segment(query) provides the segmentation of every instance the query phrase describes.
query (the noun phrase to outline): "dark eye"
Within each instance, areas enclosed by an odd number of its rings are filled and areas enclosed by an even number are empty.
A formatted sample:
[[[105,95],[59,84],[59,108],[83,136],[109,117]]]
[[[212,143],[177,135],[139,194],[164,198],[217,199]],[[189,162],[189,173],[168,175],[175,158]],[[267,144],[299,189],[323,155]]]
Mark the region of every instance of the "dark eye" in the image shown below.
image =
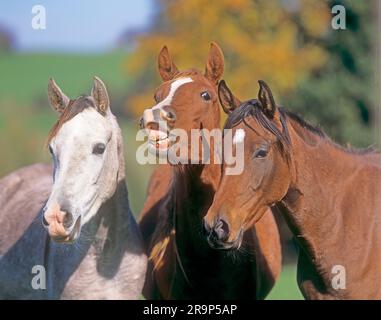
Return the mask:
[[[208,92],[206,91],[202,92],[200,93],[202,94],[200,94],[202,98],[206,101],[212,100],[211,99],[211,98]]]
[[[266,157],[268,153],[268,149],[264,148],[261,148],[257,149],[254,153],[254,158],[262,158]]]
[[[53,150],[50,144],[49,147],[49,151],[51,155],[55,154],[53,152]]]
[[[93,149],[92,153],[96,155],[100,155],[104,153],[106,147],[105,144],[101,143],[97,143],[93,148]]]

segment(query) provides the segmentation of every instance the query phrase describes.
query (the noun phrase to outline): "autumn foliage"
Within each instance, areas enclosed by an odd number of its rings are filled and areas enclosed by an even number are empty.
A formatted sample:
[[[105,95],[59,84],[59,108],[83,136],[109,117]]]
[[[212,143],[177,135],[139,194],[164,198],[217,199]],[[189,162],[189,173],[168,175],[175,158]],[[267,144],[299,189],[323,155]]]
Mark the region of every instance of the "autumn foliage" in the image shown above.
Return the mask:
[[[157,13],[148,32],[140,34],[136,37],[136,49],[125,61],[124,69],[133,82],[129,92],[127,110],[138,116],[146,106],[152,105],[154,88],[161,83],[156,68],[156,57],[163,45],[167,45],[177,65],[181,69],[192,67],[203,68],[211,40],[217,42],[224,52],[226,66],[224,78],[241,99],[252,98],[257,93],[257,79],[264,79],[271,84],[274,92],[281,96],[290,92],[305,75],[322,66],[328,57],[314,39],[324,36],[330,26],[330,10],[324,1],[305,0],[301,1],[231,0],[208,1],[200,0],[161,0],[156,2]],[[303,29],[303,38],[299,35]]]

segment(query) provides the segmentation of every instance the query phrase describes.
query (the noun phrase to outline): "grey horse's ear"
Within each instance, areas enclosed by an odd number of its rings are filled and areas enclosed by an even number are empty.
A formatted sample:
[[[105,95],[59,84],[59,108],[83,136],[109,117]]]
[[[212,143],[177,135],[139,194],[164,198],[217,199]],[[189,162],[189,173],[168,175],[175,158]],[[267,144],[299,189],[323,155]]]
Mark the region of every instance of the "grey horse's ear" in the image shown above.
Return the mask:
[[[93,83],[93,87],[91,93],[92,96],[95,101],[96,107],[99,112],[104,115],[106,114],[110,106],[110,103],[108,93],[105,85],[101,79],[95,76],[94,79]]]
[[[69,103],[70,99],[65,95],[52,78],[50,78],[48,84],[48,96],[49,102],[52,108],[56,111],[60,113],[62,113]]]

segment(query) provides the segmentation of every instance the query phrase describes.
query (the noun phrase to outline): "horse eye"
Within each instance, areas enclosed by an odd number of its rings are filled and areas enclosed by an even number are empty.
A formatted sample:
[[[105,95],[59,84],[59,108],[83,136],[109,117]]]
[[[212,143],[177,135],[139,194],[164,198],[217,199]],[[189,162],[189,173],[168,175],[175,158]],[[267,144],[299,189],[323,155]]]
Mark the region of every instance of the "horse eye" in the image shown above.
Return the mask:
[[[208,92],[206,91],[202,92],[200,93],[202,94],[200,94],[202,98],[206,101],[212,100],[211,99],[211,98]]]
[[[92,153],[96,155],[100,155],[104,153],[106,147],[105,144],[101,143],[97,143],[93,148],[93,149]]]
[[[52,145],[47,146],[49,147],[49,151],[52,156],[54,153],[53,154],[53,150],[51,146]]]
[[[260,148],[262,149],[257,149],[254,153],[254,158],[265,158],[267,156],[268,152],[268,150],[266,149]]]

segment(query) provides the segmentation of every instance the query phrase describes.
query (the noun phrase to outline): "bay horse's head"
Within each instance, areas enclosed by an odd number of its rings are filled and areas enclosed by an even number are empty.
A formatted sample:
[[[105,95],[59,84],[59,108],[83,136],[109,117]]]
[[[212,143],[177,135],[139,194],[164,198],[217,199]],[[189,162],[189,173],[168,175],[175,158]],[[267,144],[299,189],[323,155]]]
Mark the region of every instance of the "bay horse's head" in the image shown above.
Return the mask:
[[[225,125],[225,129],[232,129],[233,144],[244,144],[244,169],[241,175],[226,175],[227,164],[223,165],[222,179],[215,195],[213,203],[204,219],[204,223],[209,243],[214,248],[226,249],[239,247],[242,240],[243,232],[262,217],[268,207],[281,200],[285,195],[289,187],[291,179],[289,145],[289,138],[283,111],[276,106],[271,90],[264,81],[259,81],[260,86],[258,99],[253,99],[240,104],[226,85],[222,80],[218,89],[219,99],[226,109],[232,110]]]
[[[148,134],[149,150],[155,154],[164,154],[170,147],[172,142],[169,136],[170,131],[174,129],[180,129],[185,130],[189,138],[191,129],[211,129],[220,127],[220,115],[217,91],[217,84],[223,73],[224,67],[224,60],[222,52],[216,43],[212,42],[204,73],[194,69],[179,71],[173,61],[166,46],[163,47],[158,57],[158,68],[163,82],[155,91],[154,98],[156,103],[153,107],[149,108],[144,111],[141,123],[142,127],[145,128]]]
[[[51,130],[48,140],[49,149],[54,163],[54,181],[51,193],[43,211],[43,223],[52,239],[58,242],[71,242],[78,238],[82,226],[93,217],[103,203],[114,194],[118,181],[119,161],[118,157],[121,141],[119,127],[110,110],[108,94],[105,86],[101,80],[95,76],[91,96],[81,96],[73,100],[69,99],[61,90],[51,78],[48,85],[48,95],[50,104],[61,115]]]

